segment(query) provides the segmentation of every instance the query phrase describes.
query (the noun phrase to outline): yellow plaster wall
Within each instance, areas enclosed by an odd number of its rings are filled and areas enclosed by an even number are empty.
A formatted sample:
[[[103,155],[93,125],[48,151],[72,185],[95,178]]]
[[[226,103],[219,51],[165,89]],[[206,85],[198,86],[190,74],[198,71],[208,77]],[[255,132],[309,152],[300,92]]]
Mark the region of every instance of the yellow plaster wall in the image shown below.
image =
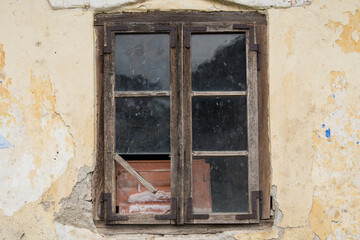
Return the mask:
[[[276,214],[273,227],[264,230],[238,231],[225,232],[217,235],[159,236],[136,235],[104,237],[90,229],[83,228],[56,222],[54,217],[62,205],[61,200],[69,196],[77,182],[81,167],[94,165],[95,122],[94,107],[95,102],[94,53],[93,10],[82,9],[53,10],[46,0],[32,1],[0,1],[0,133],[11,145],[0,149],[0,238],[5,239],[174,239],[316,239],[360,239],[360,49],[360,2],[356,0],[315,0],[307,7],[267,10],[269,36],[270,138],[271,142],[272,190],[276,203]],[[173,1],[148,0],[126,5],[112,11],[182,10],[225,11],[241,11],[244,7],[219,1],[193,0]]]

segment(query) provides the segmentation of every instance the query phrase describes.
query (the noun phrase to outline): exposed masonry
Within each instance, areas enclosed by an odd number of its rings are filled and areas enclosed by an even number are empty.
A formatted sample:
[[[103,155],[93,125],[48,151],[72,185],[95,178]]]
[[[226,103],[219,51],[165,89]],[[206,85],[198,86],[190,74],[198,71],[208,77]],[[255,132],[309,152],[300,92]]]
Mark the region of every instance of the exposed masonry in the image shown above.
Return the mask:
[[[55,221],[64,225],[70,225],[79,228],[84,228],[89,229],[96,232],[96,227],[93,221],[92,206],[91,189],[91,185],[92,175],[93,169],[86,166],[80,168],[76,185],[73,188],[71,193],[68,198],[64,198],[60,201],[61,207],[59,213],[55,213]]]
[[[48,0],[52,8],[57,9],[83,8],[90,8],[96,10],[106,10],[113,9],[117,7],[121,7],[122,5],[134,3],[140,1],[136,0]],[[242,6],[254,8],[258,9],[279,8],[300,7],[305,6],[311,4],[312,0],[215,0],[221,2],[228,2],[238,4]],[[146,3],[146,0],[141,1]]]
[[[272,185],[271,188],[271,195],[273,199],[273,205],[274,209],[271,210],[274,211],[272,214],[274,217],[274,228],[278,230],[278,239],[282,239],[283,235],[284,235],[285,229],[278,226],[282,220],[283,216],[283,214],[279,207],[277,200],[277,187],[274,185]]]

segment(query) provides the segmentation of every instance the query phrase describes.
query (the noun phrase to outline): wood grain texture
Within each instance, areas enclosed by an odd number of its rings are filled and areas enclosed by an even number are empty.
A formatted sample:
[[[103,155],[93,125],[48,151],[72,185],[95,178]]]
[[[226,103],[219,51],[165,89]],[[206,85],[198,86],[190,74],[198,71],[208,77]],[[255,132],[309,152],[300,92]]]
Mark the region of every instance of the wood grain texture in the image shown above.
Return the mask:
[[[192,156],[195,157],[208,157],[225,156],[227,157],[232,156],[248,156],[248,151],[193,151]]]
[[[267,34],[266,17],[260,13],[252,12],[245,13],[233,12],[206,13],[202,12],[150,12],[143,13],[96,14],[94,22],[96,33],[98,37],[97,44],[104,47],[104,26],[129,25],[128,33],[145,32],[154,32],[155,26],[171,23],[176,29],[176,47],[170,49],[171,73],[171,84],[170,91],[147,92],[143,91],[125,92],[114,92],[115,77],[114,54],[114,39],[115,31],[111,33],[111,53],[103,56],[99,46],[97,51],[97,109],[97,161],[93,181],[93,196],[95,200],[94,209],[94,217],[98,208],[98,198],[100,190],[115,193],[116,186],[115,179],[115,163],[114,159],[115,147],[115,97],[150,97],[159,96],[170,97],[171,113],[170,117],[171,171],[171,195],[177,199],[177,220],[156,221],[153,216],[140,217],[141,215],[131,216],[129,221],[117,222],[121,224],[186,224],[186,199],[192,196],[192,156],[249,156],[249,174],[250,190],[261,190],[263,194],[263,200],[262,219],[270,219],[270,186],[271,174],[270,170],[268,108],[267,51]],[[186,48],[184,42],[184,26],[197,26],[206,25],[208,32],[237,32],[231,26],[236,23],[241,24],[255,24],[256,44],[259,44],[260,53],[258,54],[254,51],[248,52],[249,73],[248,78],[251,82],[247,91],[191,92],[191,48]],[[248,116],[249,150],[236,152],[192,152],[191,96],[244,96],[248,96]],[[241,223],[231,218],[226,214],[212,214],[209,220],[198,220],[187,223],[203,224],[212,223],[210,224]],[[115,210],[115,199],[113,200],[112,212]],[[241,221],[242,224],[250,221]]]
[[[248,225],[242,224],[225,224],[200,224],[195,227],[192,225],[184,225],[180,226],[168,225],[113,225],[107,225],[102,221],[96,221],[95,223],[99,233],[109,235],[128,234],[132,234],[136,233],[141,234],[154,234],[173,235],[196,234],[214,234],[221,233],[227,231],[259,231],[271,228],[273,224],[272,221],[263,221],[259,224],[252,224]]]
[[[132,22],[141,22],[145,23],[150,22],[158,22],[162,23],[177,22],[187,23],[196,22],[210,22],[219,21],[226,22],[243,23],[262,24],[266,24],[266,19],[263,14],[256,12],[249,12],[245,13],[237,12],[198,12],[194,11],[178,12],[168,12],[150,11],[146,13],[126,13],[126,12],[115,14],[106,14],[100,13],[95,15],[94,20],[94,25],[103,25],[107,22],[123,22],[127,23]]]
[[[271,211],[270,201],[271,175],[270,149],[269,126],[269,93],[268,70],[268,49],[267,47],[268,43],[267,32],[267,28],[265,24],[256,27],[256,32],[257,42],[260,46],[259,59],[258,63],[260,68],[258,74],[259,87],[258,91],[259,99],[258,103],[259,107],[259,143],[260,173],[260,189],[262,192],[262,200],[263,204],[262,215],[262,219],[269,219]]]
[[[168,91],[121,91],[117,91],[114,93],[116,98],[121,97],[163,97],[170,96],[170,92]]]
[[[193,96],[245,96],[247,95],[247,91],[198,91],[194,91],[190,94]]]
[[[247,47],[247,56],[248,60],[247,79],[248,90],[247,103],[247,113],[248,135],[248,149],[249,153],[248,158],[248,173],[249,193],[259,190],[259,148],[258,115],[258,96],[257,67],[256,62],[257,64],[257,52],[249,50],[249,47]],[[252,209],[252,203],[250,193],[249,196],[249,209]],[[249,32],[247,35],[247,46],[249,46]]]
[[[95,27],[96,41],[96,94],[96,132],[96,158],[94,171],[92,177],[92,188],[93,210],[93,215],[95,220],[99,220],[100,202],[100,196],[103,191],[104,183],[104,111],[104,91],[103,87],[104,83],[104,62],[102,50],[103,46],[103,38],[104,36],[103,27],[99,26],[100,27]]]

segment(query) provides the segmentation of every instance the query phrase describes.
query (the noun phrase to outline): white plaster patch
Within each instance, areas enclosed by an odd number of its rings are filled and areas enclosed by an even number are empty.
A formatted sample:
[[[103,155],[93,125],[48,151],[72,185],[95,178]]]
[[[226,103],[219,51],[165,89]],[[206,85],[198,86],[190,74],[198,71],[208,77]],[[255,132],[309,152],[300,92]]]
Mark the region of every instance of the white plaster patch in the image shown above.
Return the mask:
[[[82,8],[101,9],[105,10],[106,9],[110,9],[118,7],[125,4],[132,3],[136,2],[138,0],[49,0],[50,6],[54,9],[63,9]]]
[[[149,237],[145,235],[139,234],[128,234],[113,236],[107,236],[100,234],[95,233],[90,231],[90,230],[82,228],[77,228],[72,226],[66,225],[61,224],[57,222],[54,222],[55,229],[57,237],[58,240],[145,240],[149,239]],[[197,238],[197,240],[201,239]],[[200,238],[203,239],[205,238]]]
[[[39,199],[46,189],[50,187],[52,182],[65,173],[69,160],[75,156],[75,152],[73,143],[73,139],[68,128],[60,115],[56,113],[54,108],[47,97],[38,95],[41,102],[37,102],[34,97],[35,93],[30,89],[30,95],[23,94],[23,98],[15,98],[12,93],[16,90],[10,92],[7,88],[3,88],[10,93],[9,102],[9,108],[6,113],[0,113],[0,134],[4,137],[11,143],[11,147],[0,149],[0,208],[6,216],[11,216],[25,204]],[[6,99],[2,99],[0,95],[0,103],[4,103]],[[49,94],[51,97],[51,92],[40,93],[35,94]],[[41,118],[35,118],[41,114]],[[38,77],[38,82],[42,79]]]
[[[37,168],[32,183],[29,178],[30,172],[36,169],[33,162],[36,160],[31,153],[31,149],[26,144],[30,145],[29,142],[23,139],[17,139],[14,148],[1,153],[0,170],[0,207],[3,211],[4,215],[11,216],[25,204],[29,202],[36,201],[51,184],[51,182],[61,176],[66,170],[69,160],[75,155],[73,148],[69,149],[69,145],[66,141],[70,136],[67,128],[61,122],[52,127],[50,134],[54,136],[49,139],[43,139],[49,143],[45,145],[41,156],[41,166]],[[20,126],[19,129],[14,130],[19,132]],[[17,135],[24,136],[18,133]]]
[[[83,8],[100,9],[104,10],[107,9],[112,9],[117,7],[121,7],[122,5],[136,2],[136,0],[48,0],[52,8],[57,9]],[[230,2],[245,6],[262,9],[273,8],[273,7],[278,8],[301,7],[311,4],[312,0],[227,0],[225,1]]]
[[[9,141],[0,133],[0,149],[4,148],[8,148],[12,146],[11,145]]]
[[[154,194],[149,191],[146,191],[144,192],[130,195],[128,201],[128,202],[132,203],[141,202],[161,202],[166,201],[170,199],[171,195],[169,192],[159,191],[155,194]]]
[[[61,224],[57,222],[54,222],[56,233],[58,240],[78,240],[82,239],[93,240],[101,240],[105,239],[104,236],[94,233],[87,229],[81,228],[77,228],[72,226],[66,225]]]
[[[140,204],[136,204],[138,205],[131,205],[129,209],[129,212],[132,213],[139,213],[137,212],[147,213],[160,212],[158,211],[165,212],[166,212],[170,210],[170,206],[166,205],[150,205],[146,204],[142,205]]]
[[[356,143],[359,141],[356,130],[360,130],[360,119],[352,117],[347,110],[346,95],[347,97],[347,90],[339,85],[346,86],[346,79],[340,75],[337,79],[337,81],[332,83],[333,89],[336,89],[331,96],[335,101],[336,110],[327,116],[322,126],[322,130],[324,130],[319,133],[319,137],[328,138],[329,140],[332,136],[336,136],[336,140],[343,146],[347,146],[349,142]],[[346,131],[346,126],[354,130],[350,133]],[[349,163],[351,163],[351,159],[349,159]]]
[[[32,155],[28,153],[24,153],[17,155],[17,157],[13,159],[10,156],[12,151],[7,151],[1,153],[2,158],[0,162],[0,207],[3,211],[4,215],[9,216],[19,209],[24,203],[34,201],[38,198],[37,194],[34,194],[31,185],[30,181],[28,178],[28,173],[35,168],[33,163],[34,159]],[[12,159],[12,161],[8,160]]]
[[[280,8],[299,7],[311,4],[312,0],[228,0],[226,1],[236,3],[238,4],[256,8],[271,8],[273,7]]]
[[[352,38],[357,42],[359,42],[359,31],[358,30],[354,30],[351,35],[352,35]]]

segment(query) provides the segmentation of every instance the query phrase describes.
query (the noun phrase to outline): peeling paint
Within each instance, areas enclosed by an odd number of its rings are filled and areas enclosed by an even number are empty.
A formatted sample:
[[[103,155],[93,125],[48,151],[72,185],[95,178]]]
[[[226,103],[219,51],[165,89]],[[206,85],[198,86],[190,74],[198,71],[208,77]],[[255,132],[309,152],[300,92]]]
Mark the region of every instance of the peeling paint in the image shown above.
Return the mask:
[[[5,137],[1,135],[1,132],[0,135],[0,149],[4,148],[8,148],[12,146],[11,145]]]
[[[65,1],[59,0],[48,0],[50,4],[53,9],[68,9],[79,8],[101,10],[111,10],[120,7],[124,5],[129,5],[138,2],[137,0],[117,0],[113,1],[107,0],[69,0]],[[243,6],[261,9],[276,8],[280,8],[299,7],[306,6],[311,4],[312,0],[290,0],[286,1],[282,0],[261,0],[263,1],[255,0],[215,0],[220,3],[229,3],[238,4],[239,6]],[[144,6],[146,5],[151,6],[151,4],[143,4],[140,6]],[[213,5],[211,10],[217,9]],[[143,3],[144,1],[140,2]]]
[[[360,225],[358,219],[360,219],[360,207],[358,198],[353,196],[360,196],[360,171],[359,160],[360,150],[356,143],[360,136],[360,112],[348,107],[347,99],[348,91],[352,91],[347,88],[347,79],[344,72],[338,71],[332,71],[330,85],[332,91],[327,100],[327,105],[330,110],[323,122],[329,128],[325,131],[325,135],[330,141],[320,138],[315,137],[317,133],[322,136],[320,131],[316,129],[313,139],[313,143],[317,153],[313,173],[313,180],[315,183],[314,198],[310,218],[311,227],[316,234],[321,239],[356,239],[360,231]],[[336,94],[336,100],[331,96]]]
[[[53,94],[52,84],[49,77],[36,76],[31,69],[28,91],[19,99],[14,93],[18,90],[12,88],[12,78],[5,78],[5,84],[0,85],[0,101],[1,105],[0,118],[0,132],[6,136],[6,138],[11,139],[14,147],[3,153],[4,160],[0,162],[0,178],[3,185],[0,189],[0,209],[2,209],[5,215],[11,215],[22,207],[26,203],[37,200],[51,183],[65,172],[69,160],[75,156],[74,147],[72,137],[68,128],[60,116],[55,110],[56,98]],[[2,44],[0,50],[1,54],[0,61],[0,69],[4,76],[5,58],[5,52]],[[41,119],[46,122],[45,126],[41,124]],[[47,159],[52,159],[52,161],[47,161]],[[21,185],[17,184],[20,180]]]
[[[345,13],[349,16],[349,20],[347,24],[343,24],[340,22],[335,22],[331,20],[330,19],[327,25],[327,26],[335,30],[335,31],[339,28],[343,29],[342,30],[342,34],[341,32],[340,37],[336,42],[341,48],[343,52],[347,53],[356,52],[360,52],[360,44],[359,40],[360,32],[360,11],[358,8],[353,15],[350,11]]]
[[[0,47],[0,133],[12,146],[0,149],[0,237],[6,239],[111,239],[161,240],[184,239],[200,240],[231,239],[315,239],[359,239],[360,197],[360,114],[359,103],[360,95],[359,42],[360,2],[356,0],[339,1],[273,0],[199,0],[93,1],[89,0],[69,1],[57,0],[15,1],[0,1],[0,22],[3,32]],[[94,64],[93,14],[104,8],[108,11],[182,11],[187,10],[210,11],[244,11],[259,9],[267,15],[268,33],[269,86],[270,96],[269,108],[270,114],[269,123],[270,129],[272,189],[274,218],[272,227],[253,226],[237,231],[226,231],[214,234],[184,234],[174,235],[120,234],[116,236],[104,236],[97,232],[92,221],[92,200],[89,192],[95,142],[94,135],[96,129],[94,109],[96,90],[94,86]],[[59,9],[78,8],[64,11],[51,9],[50,1]],[[145,198],[135,196],[134,201]]]
[[[64,198],[60,201],[61,207],[59,213],[55,213],[55,222],[62,224],[70,225],[79,228],[84,228],[89,229],[94,232],[96,232],[96,228],[93,221],[92,211],[91,186],[91,175],[93,170],[88,167],[82,167],[79,171],[79,175],[77,182],[72,191],[69,197]]]

